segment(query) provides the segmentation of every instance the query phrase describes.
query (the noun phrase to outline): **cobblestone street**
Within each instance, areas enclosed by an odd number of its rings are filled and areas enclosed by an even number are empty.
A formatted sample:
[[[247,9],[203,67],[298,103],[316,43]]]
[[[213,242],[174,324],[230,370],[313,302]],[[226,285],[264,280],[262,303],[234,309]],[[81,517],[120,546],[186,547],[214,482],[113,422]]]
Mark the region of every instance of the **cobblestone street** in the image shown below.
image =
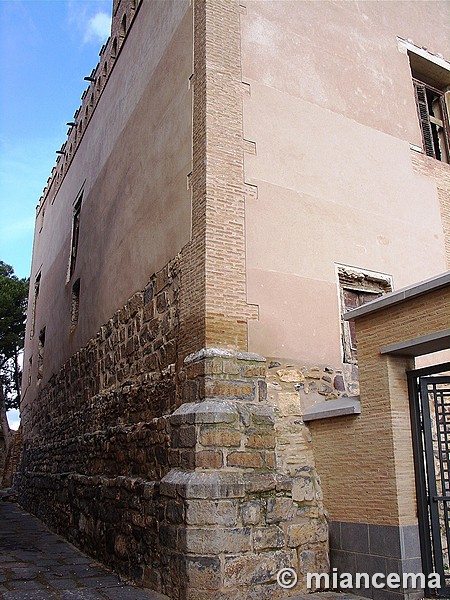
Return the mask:
[[[116,575],[78,550],[58,535],[51,532],[36,518],[23,510],[15,503],[0,500],[0,600],[169,600],[166,596],[121,582]],[[323,592],[315,595],[293,595],[288,600],[305,600],[313,598],[323,600],[363,600],[355,595],[330,592]]]
[[[121,582],[116,575],[79,551],[59,536],[49,531],[38,519],[24,511],[14,503],[0,501],[0,600],[163,600],[167,598],[154,592],[146,591]]]

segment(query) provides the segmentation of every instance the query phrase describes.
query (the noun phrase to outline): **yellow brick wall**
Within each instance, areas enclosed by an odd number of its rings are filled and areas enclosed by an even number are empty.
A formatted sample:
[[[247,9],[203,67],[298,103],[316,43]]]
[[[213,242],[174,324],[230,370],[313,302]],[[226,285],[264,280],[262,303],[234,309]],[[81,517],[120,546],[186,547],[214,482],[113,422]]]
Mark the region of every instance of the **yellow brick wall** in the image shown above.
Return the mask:
[[[413,367],[413,358],[380,354],[380,348],[386,345],[411,339],[450,328],[450,289],[441,289],[360,318],[356,320],[361,397],[361,416],[345,417],[317,421],[310,424],[315,452],[316,466],[321,476],[325,504],[332,520],[392,525],[405,525],[417,523],[415,489],[406,369]]]
[[[239,2],[227,0],[194,0],[194,75],[192,79],[193,92],[193,170],[191,179],[192,199],[192,239],[182,256],[182,288],[180,312],[181,330],[181,354],[185,355],[204,346],[220,346],[247,349],[247,320],[257,315],[256,308],[246,304],[245,238],[244,215],[245,190],[243,173],[242,96],[240,49],[240,9]]]
[[[414,170],[418,173],[426,176],[435,181],[441,210],[441,217],[445,240],[445,249],[447,266],[450,270],[450,176],[450,165],[444,163],[420,153],[411,151],[412,162]]]
[[[448,329],[450,325],[450,296],[447,288],[443,288],[396,305],[384,310],[362,317],[356,321],[358,340],[358,356],[360,361],[362,357],[379,351],[380,347],[426,335],[432,333]]]

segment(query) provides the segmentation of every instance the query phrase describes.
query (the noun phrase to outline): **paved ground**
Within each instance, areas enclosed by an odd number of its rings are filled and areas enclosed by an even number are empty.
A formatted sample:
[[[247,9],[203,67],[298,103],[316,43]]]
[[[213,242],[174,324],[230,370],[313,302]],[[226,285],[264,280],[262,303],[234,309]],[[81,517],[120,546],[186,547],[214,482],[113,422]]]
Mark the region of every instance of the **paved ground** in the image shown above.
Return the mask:
[[[36,518],[23,510],[14,503],[3,501],[0,493],[0,600],[170,600],[165,596],[119,582],[118,576],[82,553],[61,537],[51,532]],[[350,594],[340,594],[333,592],[324,592],[319,594],[290,596],[290,600],[366,600]]]
[[[0,600],[162,600],[168,598],[156,593],[143,590],[120,582],[117,576],[82,553],[57,535],[49,531],[38,519],[22,510],[15,503],[5,502],[0,500]]]

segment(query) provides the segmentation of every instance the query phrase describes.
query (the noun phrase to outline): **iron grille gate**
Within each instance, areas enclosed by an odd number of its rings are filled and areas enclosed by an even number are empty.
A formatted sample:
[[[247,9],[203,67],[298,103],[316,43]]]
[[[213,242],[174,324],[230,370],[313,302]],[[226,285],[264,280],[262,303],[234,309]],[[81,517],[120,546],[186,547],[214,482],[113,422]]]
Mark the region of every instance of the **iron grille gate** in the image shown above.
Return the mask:
[[[436,372],[436,367],[411,372],[409,382],[415,399],[411,406],[411,410],[415,456],[416,484],[419,513],[419,528],[421,540],[423,569],[425,574],[434,572],[440,575],[442,585],[438,596],[450,598],[450,376],[425,376],[429,373]],[[450,364],[440,366],[439,372],[447,371]],[[420,376],[421,371],[425,375]]]

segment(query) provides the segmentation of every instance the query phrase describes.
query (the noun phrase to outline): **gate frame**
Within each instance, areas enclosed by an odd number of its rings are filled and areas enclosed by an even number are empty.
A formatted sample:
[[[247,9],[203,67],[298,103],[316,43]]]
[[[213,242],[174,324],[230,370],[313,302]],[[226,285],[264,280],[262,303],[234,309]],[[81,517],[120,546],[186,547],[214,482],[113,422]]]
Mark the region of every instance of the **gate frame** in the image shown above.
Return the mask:
[[[423,378],[439,374],[446,371],[450,371],[450,361],[424,368],[412,369],[406,371],[408,386],[411,424],[414,466],[417,502],[419,535],[421,550],[423,573],[427,575],[433,572],[433,538],[437,532],[431,530],[433,526],[428,512],[430,504],[428,500],[425,461],[425,450],[422,439],[422,430],[421,417],[423,420],[420,392],[420,383]],[[434,593],[426,586],[425,591],[426,597],[446,597],[447,595]]]

